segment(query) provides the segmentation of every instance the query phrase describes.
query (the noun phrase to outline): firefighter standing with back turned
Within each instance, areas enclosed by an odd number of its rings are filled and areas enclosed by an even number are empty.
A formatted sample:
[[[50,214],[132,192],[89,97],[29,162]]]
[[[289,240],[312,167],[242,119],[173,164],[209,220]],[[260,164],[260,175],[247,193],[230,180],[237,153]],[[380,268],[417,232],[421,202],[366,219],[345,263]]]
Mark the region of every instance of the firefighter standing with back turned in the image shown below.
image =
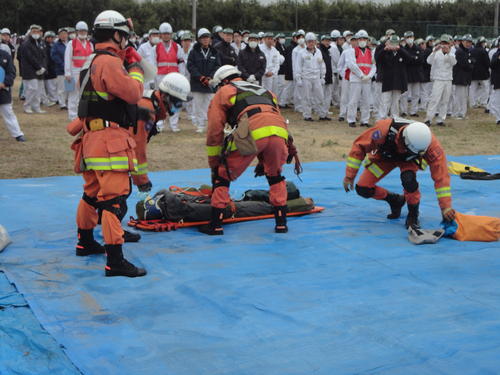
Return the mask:
[[[215,72],[212,85],[220,87],[211,102],[208,113],[207,148],[208,162],[212,172],[213,193],[211,199],[212,211],[210,223],[199,228],[200,232],[212,235],[223,235],[222,221],[224,210],[230,202],[229,190],[230,182],[238,178],[258,155],[259,163],[256,169],[256,176],[265,174],[270,186],[270,202],[274,209],[276,226],[274,230],[278,233],[286,233],[288,229],[286,220],[287,208],[287,193],[285,179],[281,174],[282,166],[297,154],[289,135],[285,119],[281,116],[275,95],[262,87],[242,80],[240,71],[234,66],[224,65]],[[237,149],[235,143],[224,137],[226,122],[241,136],[246,133],[247,138],[253,139],[255,147],[255,153],[243,152],[241,147]],[[300,168],[296,157],[296,169]]]
[[[388,219],[395,219],[400,217],[401,210],[406,201],[408,205],[408,215],[406,221],[406,227],[419,227],[419,205],[421,196],[416,176],[417,171],[429,165],[443,219],[449,221],[454,220],[455,212],[452,208],[451,190],[446,158],[444,150],[438,140],[431,132],[428,126],[419,122],[409,122],[403,119],[396,119],[388,118],[377,122],[374,127],[363,132],[354,142],[347,159],[346,173],[343,184],[346,192],[353,190],[354,180],[365,156],[369,155],[364,164],[365,168],[355,188],[357,193],[364,198],[370,198],[387,201],[392,212],[388,215]],[[401,179],[404,190],[404,195],[394,194],[376,184],[395,168],[399,168],[401,172]]]
[[[132,48],[125,49],[132,26],[131,20],[125,18],[116,11],[108,10],[99,14],[94,22],[95,54],[88,59],[82,70],[80,77],[81,96],[77,119],[68,125],[68,131],[75,136],[83,126],[83,136],[75,141],[72,147],[75,152],[75,170],[83,173],[84,183],[84,193],[77,210],[78,242],[75,253],[81,256],[106,253],[107,261],[105,268],[105,276],[121,276],[136,277],[145,275],[146,271],[133,265],[125,259],[122,252],[123,232],[120,221],[125,202],[130,190],[129,172],[136,170],[135,142],[129,132],[128,128],[136,125],[137,113],[137,104],[143,95],[143,71],[137,62],[141,60]],[[94,238],[93,231],[99,220],[98,210],[102,210],[102,228],[105,245],[103,248]]]

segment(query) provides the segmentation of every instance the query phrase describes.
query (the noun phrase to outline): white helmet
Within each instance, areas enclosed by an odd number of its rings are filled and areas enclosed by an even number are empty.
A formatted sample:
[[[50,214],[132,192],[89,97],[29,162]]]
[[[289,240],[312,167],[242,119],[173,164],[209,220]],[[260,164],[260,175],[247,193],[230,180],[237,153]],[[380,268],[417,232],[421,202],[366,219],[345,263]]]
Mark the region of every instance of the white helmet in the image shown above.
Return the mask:
[[[262,31],[258,33],[259,38],[263,38],[265,35],[266,34]]]
[[[188,96],[191,90],[190,84],[188,80],[185,76],[177,72],[173,72],[166,75],[161,81],[159,85],[159,89],[163,92],[168,94],[182,101],[188,101]]]
[[[431,131],[427,125],[423,123],[419,122],[413,122],[404,128],[403,133],[403,138],[406,146],[408,150],[415,154],[419,154],[426,151],[430,144],[432,139],[432,135]]]
[[[229,65],[223,65],[215,72],[211,85],[215,87],[219,85],[223,80],[231,76],[236,75],[240,77],[241,73],[235,66]]]
[[[11,35],[11,33],[9,29],[7,28],[3,28],[0,32],[0,34],[6,34]]]
[[[359,30],[356,34],[356,37],[357,39],[364,38],[368,39],[369,37],[368,33],[364,30],[363,29]]]
[[[316,34],[312,32],[308,32],[305,36],[305,40],[308,41],[314,41],[318,38],[316,38]]]
[[[211,34],[210,31],[206,28],[201,28],[198,30],[197,37],[200,38],[203,36],[209,36],[210,38]]]
[[[76,31],[88,31],[88,25],[83,21],[79,21],[76,25],[75,27]]]
[[[160,33],[170,33],[170,35],[173,31],[172,27],[169,23],[165,22],[161,24],[159,28]]]
[[[108,30],[112,30],[121,31],[128,34],[133,30],[133,26],[131,20],[126,18],[118,12],[113,10],[107,10],[100,13],[96,18],[94,22],[94,30],[101,30],[99,29]]]
[[[347,30],[343,32],[343,37],[346,38],[348,36],[352,36],[353,34],[351,31]]]
[[[333,30],[330,35],[333,38],[338,38],[342,36],[339,30]]]

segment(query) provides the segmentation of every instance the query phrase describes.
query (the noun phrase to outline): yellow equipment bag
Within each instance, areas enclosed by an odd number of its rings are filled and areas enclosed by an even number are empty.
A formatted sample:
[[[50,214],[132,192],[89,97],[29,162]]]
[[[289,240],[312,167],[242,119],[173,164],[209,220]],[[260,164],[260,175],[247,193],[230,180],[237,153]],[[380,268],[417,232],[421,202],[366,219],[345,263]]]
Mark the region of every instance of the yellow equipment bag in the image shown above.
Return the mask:
[[[472,166],[456,162],[450,161],[448,164],[448,172],[451,174],[460,175],[461,173],[472,172],[486,172],[485,170]]]

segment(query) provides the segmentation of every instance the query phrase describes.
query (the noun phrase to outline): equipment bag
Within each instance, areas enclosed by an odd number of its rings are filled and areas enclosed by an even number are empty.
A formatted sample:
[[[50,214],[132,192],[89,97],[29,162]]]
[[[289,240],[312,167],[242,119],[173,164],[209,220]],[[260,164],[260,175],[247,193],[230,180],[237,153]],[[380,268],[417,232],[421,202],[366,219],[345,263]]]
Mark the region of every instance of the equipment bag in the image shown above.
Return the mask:
[[[258,151],[256,143],[252,136],[249,126],[249,119],[245,116],[243,116],[238,123],[234,129],[232,134],[234,143],[239,153],[244,156],[257,154]]]
[[[450,222],[442,222],[441,224],[445,230],[445,236],[453,238],[460,241],[473,241],[492,242],[500,240],[500,218],[481,216],[467,215],[456,212],[456,217],[454,221]]]

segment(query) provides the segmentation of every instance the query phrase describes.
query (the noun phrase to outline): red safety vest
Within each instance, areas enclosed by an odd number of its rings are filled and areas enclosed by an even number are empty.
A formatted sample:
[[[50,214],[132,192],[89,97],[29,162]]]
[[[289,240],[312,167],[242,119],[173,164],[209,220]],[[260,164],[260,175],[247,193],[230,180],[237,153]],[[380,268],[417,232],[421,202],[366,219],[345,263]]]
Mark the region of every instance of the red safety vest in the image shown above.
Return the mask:
[[[369,47],[365,48],[365,52],[363,54],[363,52],[359,47],[355,47],[355,52],[356,62],[361,71],[366,75],[371,71],[372,63],[372,53]],[[345,75],[347,80],[349,80],[351,71],[347,68]]]
[[[163,42],[160,42],[156,47],[156,51],[158,71],[158,75],[165,75],[172,72],[179,72],[177,52],[178,52],[178,44],[171,40],[171,46],[168,52],[165,47]]]
[[[85,47],[79,39],[73,39],[72,41],[72,45],[73,53],[72,62],[73,66],[77,68],[81,68],[84,64],[88,56],[92,54],[92,48],[91,43],[87,41]]]

